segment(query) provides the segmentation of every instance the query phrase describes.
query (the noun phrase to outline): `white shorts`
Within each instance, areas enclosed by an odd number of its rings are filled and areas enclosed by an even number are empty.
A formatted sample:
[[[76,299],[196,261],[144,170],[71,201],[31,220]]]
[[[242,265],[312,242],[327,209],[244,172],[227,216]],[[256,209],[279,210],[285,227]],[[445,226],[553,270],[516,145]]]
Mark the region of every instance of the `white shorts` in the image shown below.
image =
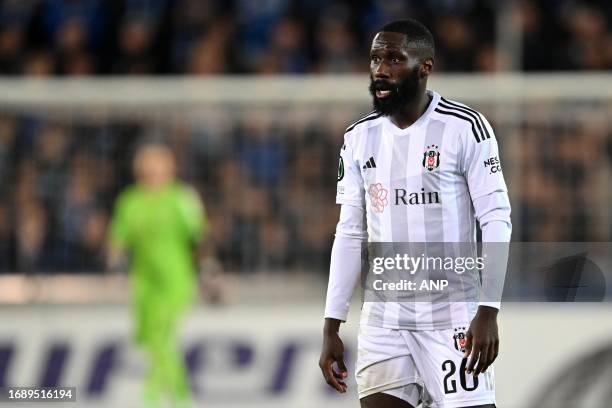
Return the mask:
[[[468,325],[454,329],[419,331],[389,329],[364,325],[360,326],[358,341],[358,353],[355,372],[360,399],[372,394],[382,392],[393,395],[406,401],[415,407],[422,401],[423,407],[452,408],[495,403],[494,378],[492,365],[476,378],[464,372],[468,360],[463,358],[462,347]]]

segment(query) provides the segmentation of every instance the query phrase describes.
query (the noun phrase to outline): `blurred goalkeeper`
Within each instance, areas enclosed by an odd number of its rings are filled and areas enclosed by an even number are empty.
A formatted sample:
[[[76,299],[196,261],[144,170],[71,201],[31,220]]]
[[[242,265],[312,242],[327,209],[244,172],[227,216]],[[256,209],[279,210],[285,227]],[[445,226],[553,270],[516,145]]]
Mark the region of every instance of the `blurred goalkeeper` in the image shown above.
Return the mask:
[[[110,230],[109,267],[117,268],[126,251],[130,256],[130,275],[133,294],[133,309],[135,320],[135,338],[137,343],[143,347],[150,360],[150,367],[143,396],[149,406],[160,406],[164,397],[169,397],[174,406],[188,406],[190,402],[190,386],[184,360],[177,344],[177,325],[197,293],[197,280],[195,252],[207,229],[207,221],[202,204],[195,190],[175,180],[176,166],[174,156],[168,147],[160,143],[146,143],[137,150],[133,166],[137,183],[123,190],[117,199]]]

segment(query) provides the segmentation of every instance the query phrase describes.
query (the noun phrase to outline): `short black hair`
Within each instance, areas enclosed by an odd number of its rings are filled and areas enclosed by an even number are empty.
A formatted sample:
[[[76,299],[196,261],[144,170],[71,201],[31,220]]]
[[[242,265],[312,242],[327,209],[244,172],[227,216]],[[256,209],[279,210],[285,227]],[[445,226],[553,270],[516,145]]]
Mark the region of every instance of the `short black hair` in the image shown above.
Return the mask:
[[[421,50],[422,50],[424,58],[433,58],[435,54],[435,45],[433,36],[427,27],[418,21],[413,19],[404,19],[390,22],[381,27],[377,32],[391,32],[405,34],[407,38],[407,44],[415,46]]]

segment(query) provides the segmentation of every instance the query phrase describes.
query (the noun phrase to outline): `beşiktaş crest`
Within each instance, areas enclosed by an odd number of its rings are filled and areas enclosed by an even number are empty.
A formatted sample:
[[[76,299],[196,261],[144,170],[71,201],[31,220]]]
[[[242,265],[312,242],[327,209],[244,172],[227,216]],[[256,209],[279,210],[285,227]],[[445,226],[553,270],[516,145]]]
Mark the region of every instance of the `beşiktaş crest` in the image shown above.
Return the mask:
[[[440,153],[438,149],[438,146],[434,145],[429,145],[424,153],[423,163],[423,167],[429,171],[433,171],[435,169],[439,167],[440,161]]]
[[[454,336],[453,334],[454,345],[455,349],[463,353],[465,352],[465,347],[467,340],[466,336],[465,327],[454,328]]]

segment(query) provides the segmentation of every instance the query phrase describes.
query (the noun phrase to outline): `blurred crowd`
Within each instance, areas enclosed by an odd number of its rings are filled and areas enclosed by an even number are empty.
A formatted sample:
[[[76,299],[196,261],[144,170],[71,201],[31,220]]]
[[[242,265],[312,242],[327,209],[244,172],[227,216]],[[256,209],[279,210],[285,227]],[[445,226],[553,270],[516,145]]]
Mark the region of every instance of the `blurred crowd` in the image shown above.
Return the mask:
[[[332,130],[326,123],[324,128],[306,127],[300,132],[271,122],[264,113],[251,113],[242,121],[233,121],[229,127],[196,126],[179,120],[171,129],[155,128],[138,121],[124,121],[105,123],[69,123],[39,118],[3,116],[0,120],[0,268],[5,271],[37,272],[42,271],[104,271],[107,227],[118,191],[132,181],[131,160],[135,146],[144,138],[154,138],[162,132],[177,156],[181,178],[195,186],[203,197],[210,220],[209,250],[225,269],[240,270],[289,268],[320,269],[327,263],[338,212],[334,203],[338,148],[337,138],[342,137],[344,121]]]
[[[180,113],[160,121],[107,119],[95,117],[65,120],[29,114],[0,114],[0,270],[24,272],[80,272],[104,270],[107,227],[117,192],[132,181],[130,161],[135,147],[143,138],[164,137],[177,155],[180,177],[197,188],[204,200],[211,224],[209,252],[226,270],[239,271],[268,270],[315,270],[325,274],[339,210],[334,204],[338,153],[346,125],[359,115],[355,108],[339,107],[310,111],[285,107],[283,112],[263,107],[256,109],[214,111],[196,120]],[[609,179],[612,161],[612,129],[609,122],[610,106],[587,106],[583,112],[572,106],[573,117],[554,105],[525,106],[521,124],[502,123],[489,113],[501,145],[503,165],[513,204],[514,239],[518,241],[608,241],[612,238]]]
[[[373,33],[383,24],[391,20],[408,16],[419,19],[431,29],[437,40],[436,68],[442,71],[489,71],[514,67],[525,70],[603,70],[612,68],[612,5],[609,1],[529,0],[502,2],[486,0],[126,0],[4,0],[0,4],[0,74],[31,75],[162,74],[275,73],[334,73],[363,72],[367,70],[367,53]],[[520,45],[516,48],[498,41],[500,36],[519,39]],[[508,24],[500,24],[500,8],[506,13]],[[516,49],[519,55],[510,55],[511,49]]]
[[[610,178],[612,170],[612,126],[608,118],[612,111],[612,105],[586,103],[582,104],[535,104],[525,107],[521,114],[523,121],[519,127],[498,128],[498,136],[502,146],[508,138],[514,138],[516,143],[512,151],[502,150],[504,170],[512,197],[515,228],[512,239],[519,242],[533,241],[540,242],[591,242],[610,241],[612,237],[612,216]],[[516,166],[520,167],[514,178],[507,172]]]
[[[344,108],[318,111],[309,118],[291,108],[283,115],[266,108],[214,115],[214,121],[195,121],[179,115],[166,123],[155,125],[144,119],[61,118],[49,115],[0,113],[0,271],[36,272],[61,271],[71,272],[104,271],[107,227],[117,192],[132,181],[130,162],[134,148],[141,139],[162,134],[177,154],[182,179],[194,185],[203,196],[211,222],[210,252],[228,270],[283,269],[326,270],[339,209],[334,204],[337,155],[344,128],[367,109]],[[403,17],[413,17],[425,23],[436,36],[436,68],[441,71],[490,71],[515,67],[526,71],[549,70],[604,70],[612,68],[612,1],[539,0],[507,2],[484,0],[259,0],[4,0],[0,2],[0,75],[60,75],[350,73],[367,71],[367,52],[373,34],[384,22]],[[608,119],[611,107],[559,113],[561,107],[541,105],[524,109],[522,125],[495,123],[504,155],[504,171],[511,179],[516,241],[596,241],[612,239],[608,174],[612,157],[612,131]],[[590,112],[603,112],[594,121]],[[506,145],[512,139],[519,148]]]

